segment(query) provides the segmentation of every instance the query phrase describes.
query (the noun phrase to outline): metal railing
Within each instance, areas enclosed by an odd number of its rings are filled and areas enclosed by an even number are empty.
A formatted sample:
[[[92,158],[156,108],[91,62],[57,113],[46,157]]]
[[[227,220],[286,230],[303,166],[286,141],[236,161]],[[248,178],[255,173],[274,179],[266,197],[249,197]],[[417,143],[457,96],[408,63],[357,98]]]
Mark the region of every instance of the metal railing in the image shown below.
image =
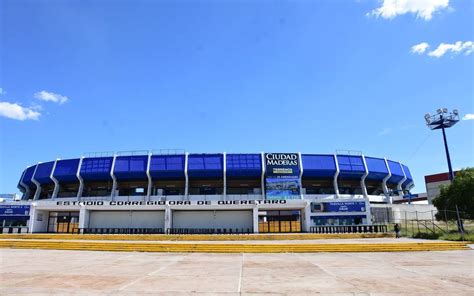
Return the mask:
[[[327,226],[310,226],[310,232],[313,233],[329,234],[332,233],[336,234],[349,233],[387,233],[388,229],[387,225],[384,224],[380,225],[349,225]]]
[[[28,226],[6,226],[4,227],[0,227],[0,234],[11,234],[24,233],[28,233]]]
[[[78,228],[76,229],[75,229],[74,233],[79,234],[163,234],[164,232],[162,228]]]
[[[253,233],[253,229],[249,228],[168,228],[166,232],[168,234],[249,234]]]

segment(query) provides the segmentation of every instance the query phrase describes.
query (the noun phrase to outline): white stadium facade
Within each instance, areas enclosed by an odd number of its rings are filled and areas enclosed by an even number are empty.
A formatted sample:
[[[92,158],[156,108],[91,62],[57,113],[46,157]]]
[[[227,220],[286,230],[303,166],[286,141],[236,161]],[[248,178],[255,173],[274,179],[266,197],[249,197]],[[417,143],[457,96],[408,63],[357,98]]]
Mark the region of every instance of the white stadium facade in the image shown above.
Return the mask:
[[[166,233],[171,234],[192,233],[254,233],[277,232],[322,232],[326,226],[351,227],[348,231],[361,231],[375,226],[371,214],[371,207],[381,204],[389,205],[403,198],[413,186],[413,180],[408,167],[396,161],[356,154],[250,153],[246,154],[222,153],[207,154],[134,152],[42,162],[25,169],[17,186],[23,194],[21,202],[11,202],[0,205],[0,218],[5,223],[17,220],[25,224],[26,231],[33,233]]]

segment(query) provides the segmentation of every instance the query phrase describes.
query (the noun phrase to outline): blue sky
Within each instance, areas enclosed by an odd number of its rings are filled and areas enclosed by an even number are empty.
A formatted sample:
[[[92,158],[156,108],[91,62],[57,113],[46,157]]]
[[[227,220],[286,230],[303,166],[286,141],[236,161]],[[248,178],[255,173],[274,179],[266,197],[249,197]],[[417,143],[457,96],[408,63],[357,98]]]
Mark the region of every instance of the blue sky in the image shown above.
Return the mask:
[[[279,152],[334,153],[336,149],[361,151],[367,155],[402,161],[409,166],[415,179],[415,192],[425,192],[423,175],[447,171],[441,132],[430,132],[424,123],[423,115],[440,107],[457,108],[466,119],[474,116],[474,102],[474,23],[474,2],[444,0],[395,2],[385,1],[149,1],[43,1],[3,0],[0,5],[1,32],[0,67],[0,193],[17,192],[16,184],[24,168],[40,161],[79,157],[85,152],[178,148],[193,152]],[[453,167],[474,166],[474,120],[463,120],[448,132]]]

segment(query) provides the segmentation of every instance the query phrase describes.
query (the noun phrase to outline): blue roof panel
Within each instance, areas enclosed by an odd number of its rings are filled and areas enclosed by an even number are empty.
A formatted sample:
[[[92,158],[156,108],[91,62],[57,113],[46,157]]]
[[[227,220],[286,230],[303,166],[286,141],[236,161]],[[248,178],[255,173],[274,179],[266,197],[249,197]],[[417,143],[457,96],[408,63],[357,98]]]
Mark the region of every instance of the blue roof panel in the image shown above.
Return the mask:
[[[114,168],[114,175],[117,180],[138,180],[147,179],[147,175],[146,173],[148,161],[148,155],[142,156],[120,156],[116,157]]]
[[[340,178],[355,179],[359,179],[365,173],[365,169],[362,158],[361,156],[345,155],[337,155],[337,159],[339,167],[340,172],[338,177]]]
[[[367,178],[369,180],[375,180],[380,181],[384,179],[388,174],[388,170],[384,159],[379,158],[365,157],[366,164],[368,169],[368,173]]]
[[[402,164],[403,169],[407,178],[407,180],[403,182],[402,187],[405,188],[409,183],[413,182],[413,178],[410,171],[408,167]]]
[[[228,177],[260,177],[262,174],[262,163],[261,154],[226,154],[226,173]]]
[[[150,173],[151,177],[155,180],[160,179],[181,179],[185,178],[185,155],[153,155],[151,158],[150,169]]]
[[[113,157],[95,157],[93,158],[84,158],[81,165],[80,174],[84,181],[109,181],[112,179],[110,175],[111,167],[112,167]]]
[[[308,178],[326,178],[333,177],[337,171],[335,161],[334,155],[328,155],[306,154],[301,154],[302,161],[303,173],[303,177]]]
[[[31,180],[33,176],[34,172],[36,168],[36,165],[34,165],[32,166],[27,168],[25,174],[23,175],[22,182],[26,184],[28,186],[35,186],[35,185]]]
[[[40,185],[53,183],[53,181],[50,177],[54,164],[55,161],[49,161],[51,162],[47,162],[38,164],[38,167],[34,175],[34,179],[40,183]]]
[[[188,157],[188,176],[196,178],[223,178],[223,154],[190,154]]]
[[[76,174],[77,174],[78,167],[79,165],[80,159],[76,158],[78,159],[73,159],[59,160],[57,161],[55,170],[53,174],[53,175],[58,181],[63,182],[77,182],[79,181]]]
[[[401,167],[399,163],[394,161],[388,160],[388,164],[392,175],[387,181],[387,183],[396,184],[401,181],[404,177]]]

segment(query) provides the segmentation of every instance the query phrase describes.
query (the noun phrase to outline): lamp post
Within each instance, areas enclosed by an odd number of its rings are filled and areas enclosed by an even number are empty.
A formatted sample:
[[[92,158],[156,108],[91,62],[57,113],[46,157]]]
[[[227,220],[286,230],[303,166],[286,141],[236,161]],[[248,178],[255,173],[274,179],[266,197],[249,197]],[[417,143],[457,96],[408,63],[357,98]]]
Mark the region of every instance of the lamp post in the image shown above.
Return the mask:
[[[431,130],[435,130],[440,129],[442,130],[445,149],[448,165],[449,171],[449,179],[452,181],[454,178],[454,174],[452,168],[450,157],[449,150],[447,142],[445,129],[449,128],[455,125],[459,120],[459,113],[457,109],[455,109],[451,112],[448,113],[448,108],[441,108],[436,110],[437,114],[433,115],[427,113],[424,117],[427,125]]]

